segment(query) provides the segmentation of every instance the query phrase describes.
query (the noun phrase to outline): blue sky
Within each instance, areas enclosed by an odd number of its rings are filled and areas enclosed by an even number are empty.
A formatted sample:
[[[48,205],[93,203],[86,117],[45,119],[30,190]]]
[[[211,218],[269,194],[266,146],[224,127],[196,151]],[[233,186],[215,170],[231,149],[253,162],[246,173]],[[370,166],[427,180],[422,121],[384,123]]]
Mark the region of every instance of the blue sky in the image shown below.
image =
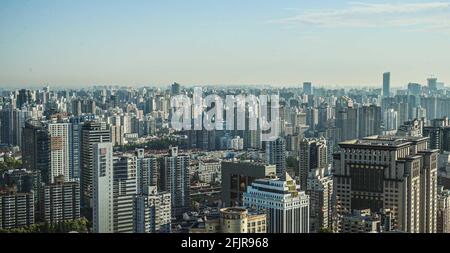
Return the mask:
[[[175,81],[186,84],[268,84],[284,86],[310,81],[322,86],[381,86],[381,76],[384,71],[391,71],[394,85],[405,85],[409,82],[424,83],[429,75],[434,74],[442,81],[450,83],[450,1],[383,1],[291,0],[49,0],[0,0],[0,86],[13,85],[35,85],[74,86],[99,84],[148,85],[166,85]]]

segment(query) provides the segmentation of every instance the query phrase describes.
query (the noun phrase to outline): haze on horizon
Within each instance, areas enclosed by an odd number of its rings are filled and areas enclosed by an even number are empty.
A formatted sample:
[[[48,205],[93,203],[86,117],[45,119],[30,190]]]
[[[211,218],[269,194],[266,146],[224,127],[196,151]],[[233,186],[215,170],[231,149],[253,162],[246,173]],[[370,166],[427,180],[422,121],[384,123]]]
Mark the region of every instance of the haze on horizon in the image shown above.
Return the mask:
[[[293,85],[308,81],[321,85],[370,86],[381,87],[383,71],[391,71],[393,86],[402,86],[410,82],[426,83],[426,78],[433,74],[441,81],[450,83],[450,1],[441,0],[431,1],[415,0],[358,2],[333,0],[314,1],[310,0],[293,1],[283,0],[219,0],[215,1],[187,0],[113,0],[3,0],[0,4],[0,87],[11,86],[41,86],[46,83],[55,86],[77,87],[95,84],[104,85],[166,85],[176,81],[182,84],[212,85],[217,84],[252,84]]]

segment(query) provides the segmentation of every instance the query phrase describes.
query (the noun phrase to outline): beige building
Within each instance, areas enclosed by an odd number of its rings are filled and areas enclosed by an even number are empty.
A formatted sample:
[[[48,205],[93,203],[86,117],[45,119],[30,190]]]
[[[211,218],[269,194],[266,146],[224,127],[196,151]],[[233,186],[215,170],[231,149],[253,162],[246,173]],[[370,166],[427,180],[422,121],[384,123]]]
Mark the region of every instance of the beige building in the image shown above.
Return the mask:
[[[437,166],[438,150],[430,150],[428,146],[429,138],[425,137],[372,136],[357,140],[348,141],[338,144],[341,148],[340,152],[334,155],[334,182],[336,198],[336,210],[338,215],[344,215],[356,210],[370,209],[373,213],[383,209],[393,210],[393,229],[398,231],[418,233],[431,233],[436,232],[437,182]]]
[[[193,228],[190,229],[190,233],[266,233],[266,214],[263,213],[250,211],[245,208],[237,207],[231,208],[224,208],[220,210],[220,218],[207,220],[204,222],[204,226]]]

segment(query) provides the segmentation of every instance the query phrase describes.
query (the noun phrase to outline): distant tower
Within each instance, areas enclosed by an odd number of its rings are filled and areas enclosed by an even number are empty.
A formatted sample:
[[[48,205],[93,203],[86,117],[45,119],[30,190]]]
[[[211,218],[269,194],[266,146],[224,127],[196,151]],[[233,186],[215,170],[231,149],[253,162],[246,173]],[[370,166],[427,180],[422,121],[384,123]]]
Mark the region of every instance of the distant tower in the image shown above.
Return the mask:
[[[428,87],[430,91],[436,91],[437,89],[437,78],[431,77],[432,78],[428,78]]]
[[[175,82],[176,83],[172,84],[171,89],[171,95],[174,96],[178,95],[180,94],[180,90],[181,88],[180,84],[179,84]]]
[[[310,82],[304,82],[303,85],[303,92],[308,95],[312,95],[313,91],[312,93],[312,83]]]
[[[387,72],[383,74],[383,97],[390,97],[390,72]]]

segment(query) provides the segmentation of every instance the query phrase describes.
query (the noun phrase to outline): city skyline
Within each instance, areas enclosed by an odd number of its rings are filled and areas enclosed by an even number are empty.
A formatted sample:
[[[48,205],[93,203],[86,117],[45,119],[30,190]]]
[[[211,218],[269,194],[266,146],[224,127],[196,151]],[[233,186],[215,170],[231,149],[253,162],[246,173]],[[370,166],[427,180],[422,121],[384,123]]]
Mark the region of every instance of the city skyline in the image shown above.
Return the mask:
[[[449,1],[398,1],[394,3],[383,1],[358,2],[333,0],[327,1],[242,1],[158,1],[74,1],[30,0],[26,1],[3,1],[0,13],[0,87],[36,87],[46,85],[62,87],[86,87],[90,85],[163,86],[176,81],[183,84],[202,85],[254,85],[265,84],[280,87],[299,85],[304,81],[311,81],[315,87],[382,87],[381,73],[392,72],[391,89],[412,82],[426,84],[426,78],[433,75],[443,82],[450,80],[450,73],[446,70],[450,37]]]

